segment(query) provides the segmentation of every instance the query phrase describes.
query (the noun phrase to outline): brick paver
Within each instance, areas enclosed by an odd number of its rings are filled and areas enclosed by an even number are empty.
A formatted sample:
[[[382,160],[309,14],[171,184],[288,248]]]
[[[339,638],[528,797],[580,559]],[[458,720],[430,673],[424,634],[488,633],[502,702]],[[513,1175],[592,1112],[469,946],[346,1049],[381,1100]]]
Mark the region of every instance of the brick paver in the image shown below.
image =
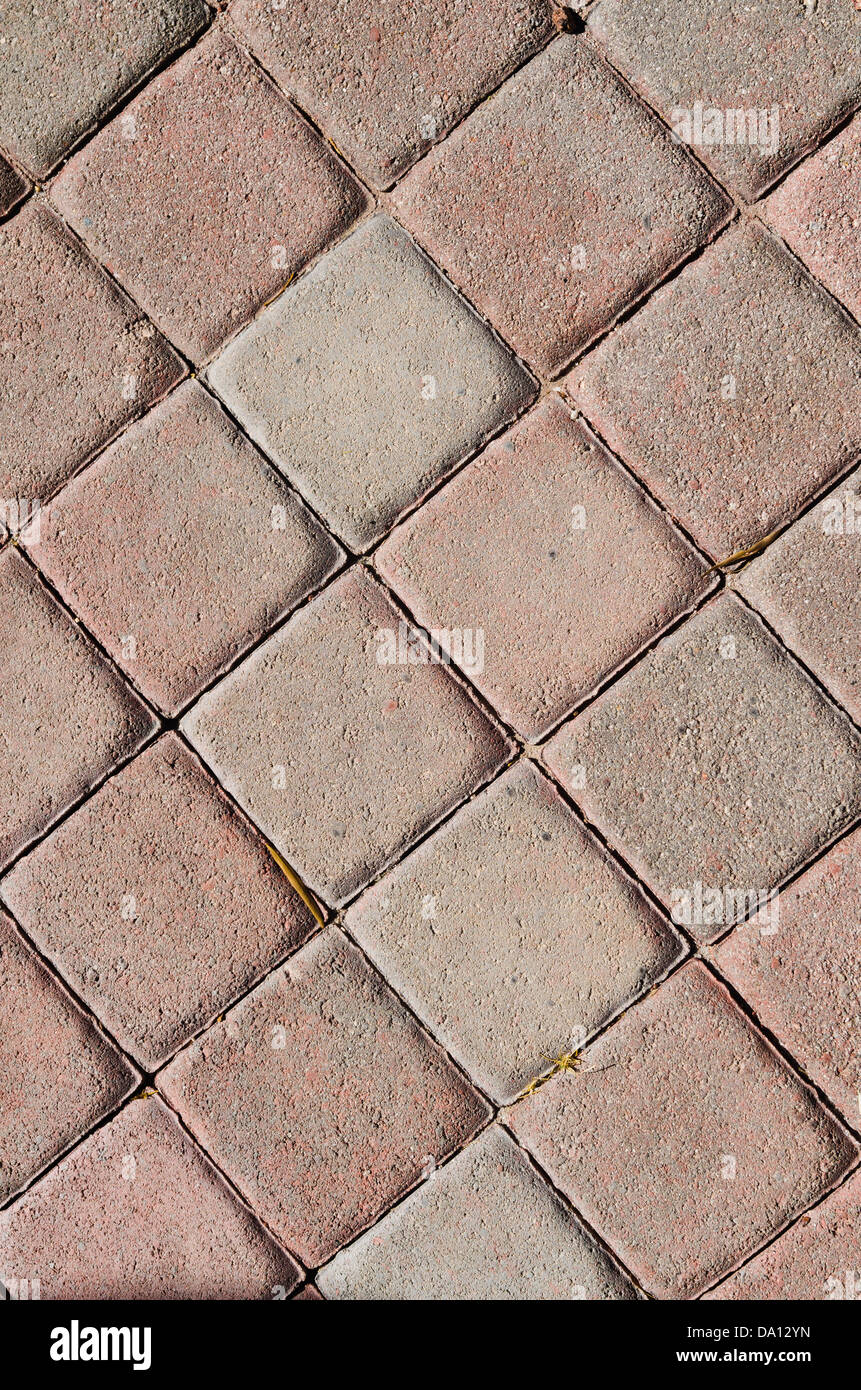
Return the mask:
[[[135,1101],[110,1123],[91,1136],[8,1212],[0,1215],[0,1271],[15,1279],[39,1280],[41,1299],[271,1299],[276,1290],[281,1297],[299,1283],[300,1271],[234,1195],[158,1098]]]
[[[514,1130],[590,1224],[608,1242],[647,1291],[662,1298],[689,1297],[701,1291],[837,1181],[857,1159],[859,1149],[782,1062],[701,964],[692,962],[590,1047],[582,1072],[557,1077],[509,1113]]]
[[[858,641],[858,596],[861,591],[861,471],[855,472],[740,572],[735,584],[743,595],[755,606],[857,721],[861,721],[861,653]]]
[[[861,183],[861,119],[856,119],[817,154],[794,171],[763,205],[762,214],[821,281],[857,318],[861,318],[861,269],[858,256],[859,190]]]
[[[144,1070],[151,1071],[306,937],[314,927],[314,920],[276,867],[258,835],[242,819],[179,739],[170,733],[135,759],[1,881],[0,894],[33,939]]]
[[[188,381],[129,431],[69,485],[41,517],[39,544],[32,547],[34,557],[68,603],[146,696],[168,714],[175,713],[331,573],[342,554],[317,522],[197,382]]]
[[[610,70],[578,39],[562,35],[465,121],[439,149],[434,151],[394,190],[393,203],[432,254],[521,354],[546,374],[554,375],[627,307],[712,234],[728,215],[729,203]]]
[[[551,6],[543,0],[506,0],[490,9],[480,0],[444,0],[430,7],[400,1],[381,7],[367,0],[347,5],[331,0],[272,5],[271,0],[240,0],[230,8],[233,24],[263,60],[269,70],[364,175],[382,187],[390,183],[482,97],[553,34]]]
[[[158,1079],[193,1131],[275,1233],[308,1264],[321,1263],[414,1185],[428,1161],[440,1161],[471,1136],[487,1114],[486,1106],[406,1012],[381,979],[338,931],[330,931],[307,945],[286,968],[273,974],[204,1038],[181,1054]]]
[[[745,197],[755,198],[786,168],[818,142],[861,98],[857,57],[860,27],[857,9],[841,0],[821,0],[800,7],[794,0],[771,0],[769,4],[739,6],[735,0],[603,0],[589,15],[588,30],[606,48],[613,59],[685,142],[692,142],[697,154]],[[745,112],[727,123],[725,112]]]
[[[509,751],[507,742],[439,661],[416,664],[380,663],[388,648],[407,647],[401,616],[368,574],[354,571],[340,579],[292,619],[184,716],[183,729],[219,778],[315,893],[334,904],[342,903],[499,768]],[[419,646],[409,648],[413,656],[428,654]]]
[[[0,216],[6,215],[30,188],[26,179],[4,159],[0,155]]]
[[[202,0],[115,0],[107,5],[96,0],[65,0],[38,6],[27,0],[7,0],[3,8],[3,84],[0,93],[0,143],[39,177],[44,177],[63,155],[109,111],[119,99],[202,27],[210,13]]]
[[[752,1006],[756,1014],[837,1105],[854,1128],[861,1129],[861,1058],[858,1051],[861,1009],[861,830],[840,842],[780,895],[779,931],[770,931],[774,924],[769,918],[763,935],[760,918],[737,929],[712,952],[718,968]]]
[[[65,168],[52,187],[52,199],[88,244],[179,348],[197,361],[208,356],[357,215],[365,198],[355,181],[261,72],[226,35],[215,31],[158,77]]]
[[[681,954],[679,941],[645,899],[585,831],[554,788],[533,765],[521,763],[498,780],[370,890],[347,912],[346,925],[393,985],[464,1068],[497,1102],[510,1102],[556,1056],[569,1050],[656,980]]]
[[[823,1202],[803,1217],[783,1236],[706,1297],[710,1300],[857,1300],[861,1294],[861,1272],[858,1247],[858,1232],[861,1221],[861,1175],[857,1174]]]
[[[526,405],[536,390],[528,376],[396,224],[382,216],[363,226],[290,289],[220,356],[208,373],[208,378],[248,431],[352,548],[364,550],[441,476]]]
[[[547,762],[585,811],[699,940],[712,938],[749,909],[734,895],[764,894],[800,866],[861,811],[861,741],[844,715],[830,704],[739,600],[725,595],[694,616],[554,737],[547,749]]]
[[[91,261],[71,234],[41,203],[32,201],[0,229],[0,359],[4,386],[0,398],[0,487],[3,499],[18,497],[29,502],[45,498],[87,458],[178,381],[185,369],[154,329]]]
[[[326,1297],[371,1300],[533,1300],[632,1299],[637,1293],[531,1165],[527,1157],[505,1131],[493,1126],[318,1274],[319,1283]]]
[[[0,910],[0,1185],[0,1202],[4,1202],[122,1100],[135,1086],[138,1076],[83,1013],[24,942],[7,915]],[[5,1267],[0,1257],[0,1282]]]
[[[0,803],[4,812],[0,837],[0,868],[123,758],[133,753],[156,727],[154,717],[39,581],[26,561],[9,546],[0,557]]]
[[[705,575],[706,565],[592,435],[556,397],[550,397],[494,444],[386,541],[376,560],[381,571],[426,628],[442,631],[483,631],[483,669],[469,669],[470,678],[500,714],[526,738],[539,737],[715,582]]]
[[[849,462],[861,448],[861,336],[845,315],[814,285],[777,241],[755,223],[733,228],[574,368],[567,384],[601,434],[716,560],[769,534]]]

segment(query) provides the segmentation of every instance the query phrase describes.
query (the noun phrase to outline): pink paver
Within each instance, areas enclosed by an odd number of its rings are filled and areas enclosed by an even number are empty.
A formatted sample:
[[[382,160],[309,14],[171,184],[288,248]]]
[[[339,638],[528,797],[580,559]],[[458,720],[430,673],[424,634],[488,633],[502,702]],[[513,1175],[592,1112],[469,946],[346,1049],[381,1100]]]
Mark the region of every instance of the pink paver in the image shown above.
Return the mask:
[[[273,974],[200,1041],[191,1045],[159,1076],[159,1083],[206,1149],[243,1192],[267,1225],[307,1264],[321,1264],[414,1185],[428,1162],[441,1160],[472,1135],[489,1113],[484,1103],[425,1034],[355,948],[332,929],[304,947],[285,968]]]
[[[858,640],[858,608],[861,591],[861,469],[835,488],[830,494],[741,571],[734,585],[780,634],[792,651],[804,661],[857,722],[861,722],[861,652]]]
[[[39,1280],[40,1299],[230,1300],[282,1297],[298,1284],[302,1274],[292,1259],[267,1234],[198,1149],[159,1098],[133,1100],[110,1124],[98,1130],[8,1211],[0,1215],[0,1268],[6,1278]]]
[[[471,1076],[495,1100],[508,1103],[560,1053],[570,1051],[661,976],[683,953],[678,937],[579,822],[553,786],[532,764],[521,760],[351,906],[345,924],[395,988]]]
[[[816,4],[800,5],[793,0],[772,0],[766,4],[740,6],[735,0],[604,0],[590,12],[589,31],[668,123],[718,174],[748,198],[755,198],[800,156],[812,148],[861,98],[857,58],[860,25],[856,7],[841,0],[816,0]]]
[[[760,903],[770,912],[768,892],[808,861],[861,812],[861,740],[846,716],[829,702],[738,598],[722,595],[668,637],[549,742],[546,761],[585,812],[698,941],[711,940]]]
[[[857,1174],[797,1222],[789,1231],[708,1295],[708,1300],[749,1300],[754,1301],[783,1300],[858,1300],[861,1295],[861,1258],[859,1254],[859,1228],[861,1224],[861,1174]]]
[[[10,211],[29,189],[30,185],[24,177],[4,159],[0,155],[0,216],[4,215]]]
[[[576,366],[566,384],[608,443],[716,560],[766,536],[851,462],[861,446],[861,333],[819,289],[771,235],[753,222],[730,230]]]
[[[839,843],[780,895],[778,921],[756,917],[730,934],[711,954],[718,968],[748,1002],[762,1021],[834,1102],[854,1128],[861,1128],[861,1061],[857,1042],[861,1029],[861,829]]]
[[[45,588],[24,559],[10,546],[0,556],[0,805],[4,810],[0,839],[1,868],[116,765],[137,750],[156,727],[156,719]]]
[[[135,1086],[139,1076],[83,1012],[25,943],[6,914],[0,910],[0,1202],[4,1202],[120,1102]],[[0,1281],[5,1267],[0,1256]]]
[[[331,538],[198,383],[189,381],[136,425],[63,490],[40,519],[40,538],[33,557],[69,604],[143,693],[168,714],[175,714],[255,640],[331,574],[343,555]]]
[[[80,235],[184,353],[199,361],[209,356],[358,215],[366,196],[343,166],[249,58],[218,29],[159,76],[67,165],[53,185],[52,198]]]
[[[315,920],[272,861],[264,845],[177,737],[169,733],[114,777],[3,880],[0,893],[30,936],[144,1070],[155,1071],[176,1049],[308,936]]]
[[[861,175],[861,119],[856,119],[813,157],[794,170],[764,205],[762,213],[796,253],[832,293],[846,305],[857,319],[861,318],[861,267],[858,254]]]
[[[493,1125],[318,1274],[318,1279],[328,1298],[372,1300],[533,1300],[636,1299],[635,1289],[541,1177],[523,1152],[505,1131]]]
[[[508,756],[509,744],[442,664],[428,661],[428,649],[418,641],[408,644],[400,613],[366,571],[356,568],[333,583],[194,706],[181,726],[223,784],[314,892],[334,905],[340,905],[495,772]]]
[[[542,737],[566,713],[715,582],[690,546],[594,437],[557,397],[546,399],[393,533],[377,553],[377,566],[426,629],[483,632],[483,666],[466,672],[495,709],[526,738]],[[480,525],[464,524],[468,517],[482,518]]]
[[[43,501],[96,450],[108,442],[120,428],[160,398],[185,373],[181,363],[153,327],[82,250],[79,243],[39,200],[33,200],[0,229],[0,372],[5,383],[0,398],[0,496]]]
[[[603,63],[578,39],[562,35],[475,112],[394,191],[393,203],[426,247],[519,353],[546,375],[555,374],[630,305],[718,229],[729,214],[730,203]]]
[[[28,0],[7,0],[3,7],[3,85],[0,91],[0,143],[39,177],[43,177],[122,97],[162,61],[191,38],[206,22],[210,13],[202,0],[111,0],[107,5],[98,0],[57,0],[47,5],[34,5]]]
[[[442,0],[431,7],[398,1],[381,7],[370,0],[344,5],[335,0],[302,0],[289,6],[273,5],[270,0],[241,0],[231,7],[231,20],[284,88],[365,175],[381,186],[387,185],[473,106],[553,34],[551,7],[543,0],[504,0],[490,8],[481,0]]]
[[[761,1244],[830,1187],[858,1160],[858,1147],[781,1060],[701,963],[690,963],[588,1049],[582,1070],[557,1077],[509,1113],[509,1122],[549,1175],[649,1292],[663,1299],[693,1297]]]

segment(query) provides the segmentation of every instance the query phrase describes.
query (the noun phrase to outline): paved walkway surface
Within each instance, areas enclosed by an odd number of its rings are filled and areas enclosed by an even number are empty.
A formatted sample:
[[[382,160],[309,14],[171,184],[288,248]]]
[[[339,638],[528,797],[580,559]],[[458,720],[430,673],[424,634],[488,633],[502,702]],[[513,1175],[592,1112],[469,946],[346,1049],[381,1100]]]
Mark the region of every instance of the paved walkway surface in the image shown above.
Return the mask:
[[[565,10],[537,0],[390,0],[158,0],[6,0],[0,21],[0,1272],[12,1298],[861,1298],[861,469],[861,31],[859,0],[606,0]]]

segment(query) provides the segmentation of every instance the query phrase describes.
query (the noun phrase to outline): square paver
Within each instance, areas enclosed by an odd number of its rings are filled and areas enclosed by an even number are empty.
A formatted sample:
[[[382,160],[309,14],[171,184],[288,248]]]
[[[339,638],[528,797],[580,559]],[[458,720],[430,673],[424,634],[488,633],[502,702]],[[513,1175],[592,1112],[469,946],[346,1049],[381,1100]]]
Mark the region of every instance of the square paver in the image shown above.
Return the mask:
[[[247,430],[334,529],[355,550],[365,549],[435,482],[531,400],[537,388],[510,353],[453,290],[402,229],[385,216],[372,219],[331,252],[232,343],[208,371],[209,380]]]
[[[96,125],[124,94],[200,30],[211,13],[202,0],[112,0],[108,6],[98,0],[57,0],[37,6],[29,0],[5,0],[3,7],[3,84],[0,90],[0,143],[39,178],[43,178],[65,153]]]
[[[219,779],[315,893],[334,905],[345,901],[500,768],[511,745],[417,636],[368,573],[354,568],[311,602],[191,709],[181,726]]]
[[[309,511],[248,442],[206,390],[190,380],[130,429],[67,487],[40,516],[39,542],[31,548],[34,558],[71,607],[148,698],[171,716],[184,706],[281,617],[330,576],[344,555]]]
[[[122,1100],[139,1080],[137,1073],[84,1014],[18,934],[8,916],[0,910],[0,1143],[0,1202],[4,1202]],[[5,1267],[0,1257],[0,1282]]]
[[[510,1112],[509,1122],[552,1179],[650,1294],[671,1299],[693,1297],[761,1244],[830,1187],[857,1161],[858,1147],[752,1026],[703,965],[691,962],[590,1047],[583,1070],[558,1076]]]
[[[717,561],[769,534],[854,459],[861,447],[861,333],[770,234],[753,222],[732,229],[605,340],[572,371],[568,388],[609,444]]]
[[[857,721],[861,723],[861,652],[858,640],[859,602],[861,595],[861,470],[857,470],[740,572],[734,583],[747,600],[759,610],[792,649]]]
[[[285,968],[275,973],[160,1074],[159,1083],[208,1152],[237,1185],[266,1224],[308,1265],[320,1264],[410,1189],[428,1163],[440,1161],[470,1137],[488,1115],[487,1107],[342,934],[332,929],[305,946]]]
[[[13,869],[0,886],[3,898],[40,949],[145,1071],[154,1072],[176,1049],[310,935],[315,921],[274,863],[261,840],[175,735],[168,734],[131,762]]]
[[[96,450],[112,439],[119,429],[166,393],[185,374],[182,364],[153,327],[96,266],[61,222],[37,201],[33,200],[0,229],[0,371],[4,384],[0,399],[0,490],[4,499],[18,497],[29,503],[45,499]]]
[[[199,362],[241,326],[313,256],[348,226],[365,205],[365,195],[353,178],[256,65],[223,33],[215,30],[158,77],[68,164],[53,185],[52,199],[91,248],[182,351]]]
[[[861,1174],[856,1174],[823,1202],[801,1217],[789,1231],[705,1297],[710,1300],[788,1301],[843,1300],[857,1301],[861,1295],[861,1263],[858,1232],[861,1225]]]
[[[388,184],[522,62],[554,33],[550,5],[544,0],[505,0],[489,9],[483,0],[442,0],[431,7],[400,2],[382,6],[366,0],[347,5],[340,0],[272,4],[272,0],[241,0],[231,8],[231,20],[275,77],[365,176],[382,186]]]
[[[551,396],[481,455],[388,538],[375,559],[379,569],[424,627],[441,633],[482,631],[483,650],[466,673],[495,709],[527,739],[539,738],[716,581],[705,563],[588,430],[557,397]]]
[[[844,1114],[853,1127],[861,1130],[861,1057],[857,1046],[861,1029],[861,829],[840,842],[780,895],[778,924],[755,917],[731,933],[711,954],[718,968],[753,1008],[756,1014]]]
[[[184,1132],[176,1118],[157,1097],[135,1100],[106,1126],[98,1130],[0,1218],[0,1269],[7,1279],[38,1281],[41,1300],[218,1300],[283,1298],[302,1278],[296,1263],[272,1240]]]
[[[4,159],[0,155],[0,216],[4,215],[10,211],[29,189],[30,185],[24,177]]]
[[[499,1103],[511,1102],[554,1057],[575,1047],[657,979],[682,953],[679,938],[574,816],[552,784],[531,763],[522,761],[480,794],[351,907],[345,923],[388,980],[474,1080]]]
[[[844,714],[830,703],[741,601],[725,594],[668,637],[547,744],[546,761],[585,812],[698,940],[711,939],[757,906],[772,911],[771,891],[833,838],[861,812],[861,739]]]
[[[0,867],[7,863],[115,765],[138,749],[157,726],[154,716],[40,582],[28,563],[10,546],[0,556],[0,801],[5,813],[0,836]]]
[[[623,84],[579,39],[562,35],[475,112],[393,192],[393,203],[428,250],[525,359],[546,375],[555,374],[630,305],[703,242],[729,217],[729,201]]]
[[[536,1171],[525,1154],[505,1131],[493,1125],[317,1275],[323,1292],[329,1299],[391,1300],[531,1300],[636,1299],[635,1289]]]
[[[861,119],[856,119],[814,156],[795,169],[763,206],[762,214],[820,280],[854,315],[861,320],[861,267],[858,249],[861,194]]]
[[[604,0],[589,14],[589,31],[683,141],[747,199],[758,197],[782,172],[812,147],[861,99],[861,80],[857,60],[861,23],[857,9],[841,0],[816,0],[816,4],[799,4],[794,0],[769,0],[767,4],[739,5],[736,0]]]

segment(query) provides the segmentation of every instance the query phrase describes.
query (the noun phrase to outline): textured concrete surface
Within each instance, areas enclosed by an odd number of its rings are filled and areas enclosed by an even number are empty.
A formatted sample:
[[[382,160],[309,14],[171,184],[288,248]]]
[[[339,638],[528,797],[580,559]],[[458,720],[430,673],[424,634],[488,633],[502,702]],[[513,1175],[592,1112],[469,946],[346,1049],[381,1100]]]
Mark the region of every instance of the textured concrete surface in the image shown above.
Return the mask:
[[[711,235],[729,214],[729,202],[610,71],[575,37],[561,36],[464,122],[449,139],[400,184],[393,195],[394,206],[434,256],[525,359],[547,375],[554,375],[627,307]]]
[[[567,384],[590,422],[717,560],[768,535],[856,456],[861,446],[861,334],[768,233],[754,223],[735,228],[655,294],[643,311],[627,321],[573,370]]]
[[[189,40],[206,22],[210,13],[202,0],[108,0],[56,0],[37,6],[26,0],[7,0],[3,7],[3,84],[0,93],[0,142],[39,178],[44,177],[60,158],[101,120],[123,94]]]
[[[740,109],[757,112],[756,142],[729,140],[696,145],[697,155],[712,165],[720,177],[749,200],[757,197],[778,175],[816,143],[861,100],[861,79],[856,61],[861,23],[857,8],[840,0],[816,0],[816,4],[799,4],[792,0],[769,0],[768,4],[739,5],[736,0],[603,0],[589,15],[588,30],[670,124],[676,127],[678,110],[692,111],[696,101],[706,110]],[[776,138],[761,140],[759,112],[769,112],[778,107]]]
[[[428,1161],[439,1162],[472,1135],[488,1114],[487,1107],[342,934],[332,930],[305,946],[284,969],[274,973],[198,1043],[192,1044],[159,1077],[160,1088],[179,1108],[186,1122],[267,1223],[306,1264],[320,1264],[415,1184]]]
[[[861,1292],[861,1272],[858,1255],[858,1230],[861,1219],[861,1175],[856,1174],[823,1202],[801,1217],[789,1231],[705,1298],[712,1300],[746,1300],[857,1301]]]
[[[786,642],[857,721],[861,723],[861,645],[858,640],[859,604],[861,597],[861,473],[857,470],[741,571],[734,585],[766,618]]]
[[[261,842],[175,734],[168,734],[115,776],[2,880],[0,894],[32,939],[145,1071],[153,1071],[189,1038],[301,942],[314,927],[314,919],[277,868]]]
[[[509,750],[508,742],[439,661],[422,664],[380,664],[380,633],[397,633],[402,616],[368,574],[354,570],[303,609],[184,717],[182,728],[217,776],[314,892],[336,906],[349,897],[499,768]]]
[[[546,762],[586,812],[671,910],[687,894],[694,913],[696,884],[709,889],[764,893],[774,888],[861,813],[861,739],[843,713],[830,704],[739,599],[723,595],[678,629],[548,743]],[[719,909],[687,924],[698,940],[708,940],[724,930],[725,895]]]
[[[859,198],[858,189],[861,182],[861,119],[856,119],[817,154],[794,171],[769,198],[763,208],[763,214],[791,248],[832,293],[859,319],[861,315],[861,267],[858,254]]]
[[[858,1299],[857,1196],[861,1160],[858,846],[861,826],[858,577],[861,345],[857,243],[860,0],[498,0],[389,0],[0,0],[0,1130],[0,1273],[12,1297],[336,1300],[751,1298]]]
[[[718,968],[752,1006],[756,1014],[842,1112],[849,1124],[858,1129],[861,1115],[861,1057],[857,1048],[861,1005],[861,831],[857,831],[839,843],[781,894],[779,928],[775,934],[759,915],[737,929],[713,950],[712,957]]]
[[[848,1171],[858,1158],[858,1148],[758,1034],[702,964],[695,962],[685,967],[588,1050],[583,1071],[555,1078],[509,1113],[514,1130],[593,1227],[615,1249],[649,1294],[665,1299],[694,1295],[759,1245]]]
[[[585,427],[556,396],[542,402],[388,538],[375,557],[379,569],[427,629],[483,629],[485,649],[484,671],[472,675],[473,682],[500,714],[526,738],[539,738],[713,584],[702,560]],[[480,527],[464,526],[467,516],[481,517]]]
[[[540,0],[506,0],[490,8],[481,0],[444,0],[430,7],[397,0],[382,7],[369,0],[346,4],[343,0],[304,0],[281,6],[266,0],[238,0],[230,9],[231,21],[283,87],[348,156],[360,172],[379,186],[386,186],[481,99],[554,33],[551,8]]]
[[[39,1279],[41,1299],[271,1299],[276,1288],[290,1291],[301,1277],[295,1262],[278,1246],[237,1199],[159,1098],[135,1101],[107,1125],[92,1135],[10,1211],[0,1215],[0,1272],[14,1278]]]
[[[97,1122],[132,1090],[138,1075],[85,1015],[19,935],[9,917],[0,910],[0,1202],[4,1202],[77,1139],[82,1131]],[[0,1280],[5,1265],[0,1257]]]
[[[183,376],[183,365],[162,338],[81,249],[77,241],[39,201],[32,201],[0,229],[0,358],[4,385],[0,398],[0,486],[3,496],[42,501],[122,427],[156,401]]]
[[[340,549],[198,383],[189,381],[132,427],[59,495],[42,516],[34,557],[66,601],[140,690],[165,713],[174,715],[270,627],[328,577],[342,557]]]
[[[510,1102],[554,1057],[575,1047],[657,979],[682,953],[678,938],[577,821],[553,785],[533,765],[522,762],[499,779],[358,900],[345,917],[347,927],[406,1001],[472,1077],[499,1103]]]
[[[395,223],[382,216],[359,229],[267,310],[209,369],[208,379],[258,443],[353,549],[364,550],[439,478],[527,404],[536,389],[516,361]]]
[[[545,1300],[628,1299],[637,1297],[634,1289],[539,1176],[524,1153],[503,1129],[493,1126],[428,1180],[370,1231],[336,1257],[317,1277],[326,1297],[371,1300]]]
[[[51,198],[91,248],[184,353],[200,362],[241,326],[363,208],[364,196],[354,179],[259,70],[227,36],[216,31],[159,76],[66,167],[52,186]]]
[[[0,554],[0,803],[4,807],[0,834],[0,867],[5,864],[123,759],[134,753],[157,725],[154,717],[49,593],[31,567],[10,547]]]

